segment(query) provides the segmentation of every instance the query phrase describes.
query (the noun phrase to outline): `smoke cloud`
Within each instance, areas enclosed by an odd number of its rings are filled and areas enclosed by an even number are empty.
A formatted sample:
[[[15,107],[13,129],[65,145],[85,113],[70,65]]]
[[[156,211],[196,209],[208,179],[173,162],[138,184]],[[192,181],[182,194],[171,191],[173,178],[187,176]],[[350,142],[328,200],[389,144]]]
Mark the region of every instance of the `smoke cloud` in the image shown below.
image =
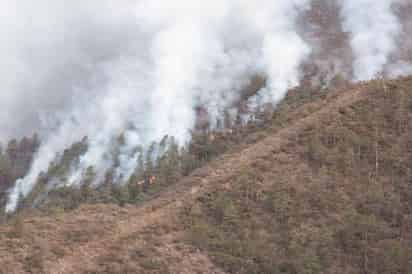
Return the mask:
[[[170,1],[152,0],[88,0],[84,1],[42,0],[34,2],[27,0],[1,0],[0,5],[0,52],[4,64],[0,69],[2,88],[0,95],[0,140],[40,132],[42,142],[28,175],[17,181],[10,193],[6,211],[11,212],[15,210],[20,195],[26,196],[33,188],[40,173],[46,171],[57,154],[84,137],[88,136],[88,149],[70,176],[67,184],[77,184],[88,167],[93,166],[99,181],[115,161],[119,163],[116,172],[118,178],[127,179],[135,167],[137,146],[147,147],[152,141],[158,141],[167,134],[174,137],[183,146],[190,138],[190,131],[195,125],[195,108],[201,105],[207,109],[212,122],[217,120],[226,109],[239,99],[239,91],[251,75],[262,74],[268,78],[268,86],[258,94],[260,100],[276,104],[291,86],[298,84],[300,76],[299,67],[311,50],[295,31],[295,20],[301,10],[308,7],[308,0],[280,1],[217,0],[205,1],[181,0]],[[115,159],[111,152],[112,145],[122,133],[125,139]]]
[[[353,67],[355,80],[369,80],[377,76],[377,74],[382,73],[389,60],[390,55],[397,49],[396,40],[402,31],[402,27],[400,22],[393,10],[393,4],[399,0],[346,0],[342,2],[342,14],[344,30],[351,34],[350,42],[354,55],[354,63]]]

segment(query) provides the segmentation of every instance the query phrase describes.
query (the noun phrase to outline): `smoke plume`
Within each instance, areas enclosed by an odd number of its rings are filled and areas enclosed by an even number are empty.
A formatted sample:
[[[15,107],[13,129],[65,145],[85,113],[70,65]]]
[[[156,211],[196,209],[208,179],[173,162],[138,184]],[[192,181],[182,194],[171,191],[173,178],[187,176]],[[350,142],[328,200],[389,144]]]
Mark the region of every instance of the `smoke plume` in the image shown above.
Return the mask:
[[[356,80],[369,80],[375,77],[380,73],[383,73],[385,67],[388,63],[390,55],[394,52],[397,46],[396,41],[402,30],[401,24],[398,18],[393,11],[393,4],[399,0],[343,0],[342,5],[343,29],[351,34],[350,42],[354,55],[353,73]]]
[[[57,154],[84,137],[88,137],[88,151],[80,158],[80,164],[74,168],[67,183],[77,184],[89,166],[97,172],[97,182],[115,162],[120,163],[115,173],[124,180],[133,173],[137,146],[144,147],[168,134],[175,137],[182,146],[188,141],[196,118],[194,109],[198,106],[206,107],[213,124],[229,106],[239,98],[239,91],[251,75],[261,74],[268,78],[268,86],[258,94],[261,101],[277,104],[290,86],[297,85],[300,77],[299,66],[311,50],[295,31],[295,20],[301,10],[307,8],[309,0],[282,1],[214,0],[208,1],[178,0],[172,1],[150,0],[87,0],[83,1],[43,0],[1,0],[0,5],[0,52],[4,64],[1,68],[0,77],[3,86],[0,95],[0,141],[39,132],[42,142],[28,175],[17,181],[10,193],[6,210],[10,212],[15,210],[20,195],[26,196],[33,188],[40,173],[46,171]],[[125,136],[119,155],[113,158],[112,145],[120,135]]]

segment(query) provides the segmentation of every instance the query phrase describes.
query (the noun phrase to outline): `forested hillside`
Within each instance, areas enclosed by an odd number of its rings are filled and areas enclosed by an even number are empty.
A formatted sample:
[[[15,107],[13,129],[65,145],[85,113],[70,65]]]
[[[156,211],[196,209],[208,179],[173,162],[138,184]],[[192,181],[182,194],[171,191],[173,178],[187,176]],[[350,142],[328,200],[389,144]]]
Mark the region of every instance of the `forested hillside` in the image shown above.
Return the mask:
[[[333,89],[328,92],[315,92],[301,93],[292,90],[286,99],[273,114],[260,126],[252,124],[234,144],[227,139],[228,148],[224,154],[208,161],[201,167],[175,183],[171,182],[154,192],[155,185],[147,184],[145,202],[131,199],[125,200],[117,206],[110,203],[84,204],[74,210],[62,208],[46,214],[24,211],[0,228],[0,262],[5,273],[273,273],[409,273],[412,268],[412,189],[409,181],[411,168],[412,146],[411,142],[412,130],[412,77],[395,80],[378,79],[370,82]]]
[[[129,274],[133,273],[180,274],[207,273],[230,274],[412,274],[412,0],[125,0],[39,1],[19,0],[0,0],[0,96],[0,274]]]

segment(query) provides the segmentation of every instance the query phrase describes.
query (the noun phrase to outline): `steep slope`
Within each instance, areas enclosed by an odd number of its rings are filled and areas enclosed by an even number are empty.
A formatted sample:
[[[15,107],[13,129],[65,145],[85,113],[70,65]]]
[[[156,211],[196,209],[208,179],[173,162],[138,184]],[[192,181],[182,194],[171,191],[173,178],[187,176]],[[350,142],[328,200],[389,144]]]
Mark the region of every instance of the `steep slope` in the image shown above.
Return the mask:
[[[412,168],[410,135],[412,137],[412,77],[391,81],[378,80],[329,93],[323,99],[310,102],[289,112],[281,124],[275,117],[272,126],[263,130],[255,144],[244,144],[200,169],[178,183],[161,192],[153,199],[139,206],[85,205],[71,212],[44,216],[19,216],[0,229],[0,263],[3,273],[324,273],[408,273],[412,266],[412,189],[408,182]]]

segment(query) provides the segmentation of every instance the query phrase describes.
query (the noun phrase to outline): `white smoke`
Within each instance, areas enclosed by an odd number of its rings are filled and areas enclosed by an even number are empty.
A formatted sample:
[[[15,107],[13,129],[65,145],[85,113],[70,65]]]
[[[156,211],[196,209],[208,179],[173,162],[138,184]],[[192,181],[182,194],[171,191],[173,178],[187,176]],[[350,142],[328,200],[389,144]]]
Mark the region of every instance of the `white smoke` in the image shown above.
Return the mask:
[[[387,69],[387,74],[388,74],[390,78],[396,78],[402,76],[411,75],[412,73],[412,64],[406,62],[401,60],[395,63],[388,65]]]
[[[238,92],[250,76],[259,73],[267,75],[269,86],[258,94],[262,100],[276,104],[290,87],[297,84],[299,79],[299,66],[309,52],[309,48],[295,30],[295,20],[300,9],[307,8],[308,0],[257,1],[241,0],[177,0],[173,1],[151,0],[95,0],[75,1],[53,0],[0,0],[0,51],[5,62],[1,69],[2,91],[0,95],[0,140],[40,130],[43,141],[27,176],[17,181],[10,194],[6,210],[10,212],[15,210],[19,195],[26,196],[32,189],[40,173],[46,171],[55,156],[73,143],[88,135],[88,151],[81,157],[79,165],[69,177],[69,184],[77,184],[88,167],[93,166],[100,180],[117,159],[120,164],[116,171],[117,176],[124,179],[131,175],[136,164],[137,146],[147,146],[153,141],[158,141],[167,134],[175,137],[179,144],[184,145],[190,138],[189,133],[195,122],[195,107],[201,105],[207,109],[212,120],[217,120],[225,109],[239,98]],[[121,134],[125,137],[118,158],[113,160],[112,145]]]
[[[402,27],[398,17],[397,17],[392,8],[392,5],[400,0],[344,0],[342,3],[342,10],[343,26],[344,30],[350,33],[351,37],[350,43],[354,53],[354,77],[358,80],[369,80],[377,76],[377,74],[382,73],[388,62],[390,55],[396,50],[396,40],[402,31]]]

